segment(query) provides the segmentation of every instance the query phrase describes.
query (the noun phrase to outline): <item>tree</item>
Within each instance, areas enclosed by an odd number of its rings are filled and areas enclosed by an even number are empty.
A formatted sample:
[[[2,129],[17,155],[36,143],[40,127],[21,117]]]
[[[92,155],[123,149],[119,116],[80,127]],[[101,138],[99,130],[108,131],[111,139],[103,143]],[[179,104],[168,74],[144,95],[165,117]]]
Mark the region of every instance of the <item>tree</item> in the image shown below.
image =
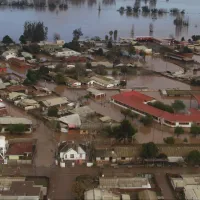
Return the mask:
[[[199,135],[200,133],[200,126],[199,126],[195,124],[193,124],[190,129],[190,133],[195,136]]]
[[[24,84],[36,84],[36,83],[40,78],[40,74],[38,70],[33,70],[29,69],[26,75],[26,80],[25,78]]]
[[[25,132],[26,128],[24,124],[10,124],[8,127],[8,129],[11,134],[16,134],[14,133],[19,134],[23,134],[21,133]]]
[[[83,183],[79,181],[77,181],[73,183],[72,187],[72,191],[75,196],[75,198],[76,200],[80,200],[84,199],[84,196],[85,188]]]
[[[60,38],[60,34],[56,33],[54,33],[54,37],[53,35],[55,43],[58,39],[59,41],[61,37]]]
[[[101,48],[99,48],[96,52],[97,55],[102,56],[103,56],[103,49]]]
[[[148,126],[152,124],[153,122],[153,117],[149,115],[145,115],[147,116],[142,117],[140,121],[145,125],[143,126]]]
[[[198,150],[194,150],[190,152],[187,157],[187,162],[193,165],[195,165],[200,164],[200,152]]]
[[[7,35],[3,37],[2,42],[3,43],[8,45],[9,44],[14,43],[12,39],[11,40],[10,36]]]
[[[126,119],[126,117],[131,115],[132,111],[129,109],[122,109],[121,112],[122,116],[123,114],[125,119]]]
[[[55,82],[58,84],[65,84],[66,83],[66,79],[63,73],[57,73],[55,77]]]
[[[185,41],[185,38],[183,37],[182,36],[181,41]]]
[[[117,30],[114,30],[114,40],[116,41],[117,40],[118,32]]]
[[[36,54],[40,52],[40,46],[36,44],[29,44],[31,45],[26,46],[28,45],[24,46],[23,47],[24,51],[26,51],[30,53]]]
[[[24,32],[23,34],[26,40],[28,40],[32,42],[38,42],[43,41],[47,39],[48,29],[48,28],[44,26],[43,22],[34,22],[26,21],[24,25]]]
[[[19,39],[20,43],[22,44],[26,44],[26,40],[24,36],[25,35],[21,35]]]
[[[58,109],[55,107],[50,107],[48,110],[48,116],[51,117],[57,117],[58,115]]]
[[[110,137],[114,137],[119,141],[125,140],[129,140],[129,141],[133,139],[134,135],[137,133],[137,129],[131,125],[131,124],[128,120],[124,119],[120,124],[119,126],[112,127],[108,127],[106,130],[106,131]]]
[[[73,40],[74,40],[78,41],[81,36],[83,36],[83,34],[81,28],[77,28],[79,29],[75,29],[73,32]]]
[[[175,127],[174,132],[177,136],[178,138],[179,135],[184,134],[184,129],[181,127]]]
[[[136,52],[134,45],[133,47],[131,43],[128,48],[128,51],[130,55],[135,55],[136,53]]]
[[[105,35],[105,39],[107,42],[109,38],[108,35]]]
[[[112,39],[113,31],[109,31],[110,39],[111,41]]]
[[[180,111],[185,109],[186,106],[185,105],[183,102],[184,101],[179,100],[175,100],[173,104],[172,102],[172,108],[173,108],[175,112],[180,112]]]
[[[116,76],[118,74],[117,71],[118,70],[113,70],[112,73],[113,76]]]
[[[108,41],[107,48],[110,48],[111,50],[112,46],[112,42],[110,41]]]
[[[175,141],[174,137],[168,137],[163,139],[166,144],[174,144],[175,142]]]
[[[167,155],[163,153],[161,153],[156,157],[159,159],[167,159]]]
[[[158,150],[159,152],[157,145],[156,147],[155,143],[151,142],[147,143],[146,143],[142,145],[142,151],[141,153],[142,157],[147,158],[156,158],[158,154]]]

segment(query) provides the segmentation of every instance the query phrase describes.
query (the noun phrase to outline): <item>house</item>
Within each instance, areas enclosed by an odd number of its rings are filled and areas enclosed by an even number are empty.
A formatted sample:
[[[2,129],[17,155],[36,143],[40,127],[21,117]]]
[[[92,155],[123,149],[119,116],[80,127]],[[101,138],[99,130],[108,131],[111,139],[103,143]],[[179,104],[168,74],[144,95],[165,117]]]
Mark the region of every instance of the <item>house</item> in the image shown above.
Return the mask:
[[[25,110],[29,110],[33,109],[40,108],[40,104],[36,101],[33,99],[21,99],[16,101],[15,100],[14,104],[24,109]]]
[[[9,60],[8,59],[17,57],[17,55],[15,51],[11,50],[9,51],[5,51],[2,55],[2,56],[5,60]]]
[[[172,113],[167,112],[154,107],[149,104],[156,101],[157,100],[152,97],[148,96],[136,91],[133,91],[129,92],[125,92],[115,95],[111,97],[111,102],[116,105],[117,105],[122,108],[126,109],[130,109],[135,113],[139,114],[141,116],[151,115],[156,122],[170,127],[180,127],[189,128],[195,123],[200,123],[200,112],[197,111],[199,110],[196,110],[190,113],[185,114],[181,113],[180,114]]]
[[[43,200],[46,195],[47,195],[47,191],[48,179],[43,177],[7,177],[4,176],[0,177],[0,189],[1,187],[0,194],[0,200],[15,200],[19,199],[24,200]]]
[[[0,73],[5,73],[7,71],[8,65],[9,64],[0,63]]]
[[[140,149],[137,147],[133,146],[129,147],[123,146],[117,146],[112,149],[96,149],[96,160],[97,164],[112,163],[129,163],[135,161],[137,161],[136,160],[140,154]]]
[[[103,66],[107,68],[113,68],[113,64],[107,61],[103,61],[105,62],[91,62],[91,66],[94,67],[94,68],[99,66]]]
[[[106,96],[106,93],[98,90],[94,88],[89,88],[88,87],[87,92],[89,92],[89,96],[90,95],[96,99],[97,98],[101,98]]]
[[[8,94],[8,100],[13,101],[24,99],[26,99],[28,96],[26,94],[18,92],[12,92]]]
[[[75,56],[79,56],[82,54],[80,53],[75,51],[67,48],[64,48],[63,51],[59,51],[53,54],[57,57],[66,57]]]
[[[95,188],[84,192],[84,200],[130,200],[130,196],[127,194],[122,194],[119,192],[114,192],[109,190],[103,189]]]
[[[176,177],[170,177],[170,181],[172,186],[175,191],[182,191],[186,200],[196,200],[200,199],[200,195],[199,191],[200,185],[200,175],[198,174],[186,174],[178,175],[177,173]]]
[[[138,51],[138,53],[142,51],[146,53],[144,54],[151,55],[152,53],[152,49],[150,49],[145,46],[134,46],[134,47],[136,51],[137,53]]]
[[[24,132],[22,133],[31,133],[33,128],[33,125],[31,120],[25,118],[11,117],[1,117],[0,119],[0,123],[1,129],[0,133],[6,133],[10,132],[10,126],[13,125],[20,125],[18,124],[24,125],[25,129],[24,127]]]
[[[43,106],[43,110],[47,109],[51,107],[56,107],[67,106],[68,102],[69,103],[67,98],[65,97],[57,97],[49,99],[48,99],[41,101],[41,102]]]
[[[61,125],[62,128],[62,124],[66,127],[67,125],[67,128],[80,128],[81,124],[81,122],[80,118],[78,114],[73,114],[65,116],[64,116],[58,119],[60,121]]]
[[[6,105],[4,103],[0,102],[0,117],[4,117],[8,115],[7,108],[6,110]]]
[[[87,116],[95,114],[95,111],[88,106],[84,106],[80,107],[77,107],[69,112],[76,114],[75,113],[79,115],[81,118],[86,118]]]
[[[7,91],[11,93],[12,92],[16,92],[27,93],[28,92],[28,88],[26,86],[20,85],[11,85],[13,86],[8,86],[6,89]]]
[[[155,191],[147,190],[143,190],[139,192],[138,193],[138,199],[141,200],[158,200],[158,199],[157,195]]]
[[[10,58],[9,60],[9,64],[12,66],[22,69],[26,68],[30,68],[31,66],[25,62],[26,61],[18,58]]]
[[[41,41],[37,44],[39,45],[41,50],[46,51],[46,52],[54,54],[54,52],[59,51],[62,49],[62,45],[60,44],[55,43],[46,41]]]
[[[88,85],[93,85],[95,84],[102,87],[109,88],[116,86],[118,83],[119,82],[109,77],[102,76],[98,75],[91,77],[89,83],[88,81]]]
[[[56,40],[56,44],[59,45],[63,46],[65,43],[65,41],[63,40]]]
[[[21,54],[24,58],[28,58],[33,59],[33,55],[27,52],[21,52]]]
[[[77,56],[73,56],[65,57],[64,61],[68,63],[78,63],[76,62],[81,63],[86,63],[87,62],[87,58],[79,55]]]
[[[149,182],[148,178],[142,177],[100,177],[99,180],[99,188],[104,189],[146,189],[151,188],[150,182]]]
[[[58,148],[59,158],[60,159],[64,161],[71,161],[84,162],[86,159],[86,146],[80,144],[78,145],[79,144],[70,143],[70,144],[66,142],[61,142],[63,143],[59,144]]]
[[[7,148],[6,156],[8,163],[12,163],[12,164],[16,163],[21,164],[31,164],[33,160],[36,150],[36,140],[18,141],[12,141],[12,140],[8,142],[8,150]]]
[[[78,81],[69,77],[66,77],[66,84],[71,87],[76,87],[81,86],[81,82]]]

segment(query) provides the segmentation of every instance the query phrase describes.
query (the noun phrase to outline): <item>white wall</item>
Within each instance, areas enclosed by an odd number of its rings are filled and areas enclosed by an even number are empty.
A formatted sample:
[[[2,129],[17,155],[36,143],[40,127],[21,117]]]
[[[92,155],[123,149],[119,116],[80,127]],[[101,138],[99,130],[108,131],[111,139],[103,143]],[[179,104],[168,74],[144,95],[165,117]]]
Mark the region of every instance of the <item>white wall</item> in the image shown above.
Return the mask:
[[[84,151],[80,151],[79,153],[72,149],[71,149],[66,152],[65,153],[61,152],[60,154],[60,158],[64,160],[84,160],[86,159],[86,155]],[[73,155],[73,158],[70,158],[70,155]]]

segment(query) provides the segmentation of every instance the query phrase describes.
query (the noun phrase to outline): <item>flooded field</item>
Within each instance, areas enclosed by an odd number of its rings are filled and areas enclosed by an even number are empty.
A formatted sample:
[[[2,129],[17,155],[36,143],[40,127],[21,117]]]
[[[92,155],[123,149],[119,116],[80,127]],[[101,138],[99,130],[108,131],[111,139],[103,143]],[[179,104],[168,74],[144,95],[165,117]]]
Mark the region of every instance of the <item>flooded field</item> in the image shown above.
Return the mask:
[[[157,0],[138,1],[141,7],[145,5],[149,6],[151,8],[156,8],[158,9],[163,8],[169,10],[172,8],[177,8],[181,10],[185,10],[185,18],[189,20],[190,23],[188,27],[182,26],[175,26],[174,23],[175,16],[170,14],[163,15],[159,15],[155,18],[148,14],[132,15],[124,13],[122,16],[117,10],[122,6],[134,6],[135,1],[127,0],[126,1],[122,0],[76,0],[60,1],[55,2],[67,3],[69,9],[63,10],[58,7],[51,9],[47,7],[34,9],[35,8],[15,8],[4,6],[0,6],[0,19],[1,31],[0,36],[1,38],[6,35],[10,35],[14,40],[18,41],[19,36],[23,33],[23,26],[25,21],[43,21],[48,28],[48,39],[53,41],[53,34],[58,32],[61,36],[61,38],[68,41],[72,39],[72,34],[73,30],[80,27],[84,33],[84,37],[88,36],[90,37],[99,36],[103,38],[111,30],[118,29],[118,36],[125,37],[130,37],[132,25],[134,25],[134,31],[136,36],[142,35],[149,35],[149,24],[153,23],[154,31],[153,35],[157,37],[168,37],[172,35],[177,38],[183,37],[188,38],[200,32],[199,15],[199,9],[200,4],[199,0],[192,0],[192,2],[185,0],[175,0],[171,1]],[[47,4],[53,1],[47,0],[40,0],[39,2]],[[33,4],[39,0],[29,0],[27,1]],[[99,3],[101,7],[101,12],[98,11]],[[8,2],[12,2],[12,0],[8,0]]]

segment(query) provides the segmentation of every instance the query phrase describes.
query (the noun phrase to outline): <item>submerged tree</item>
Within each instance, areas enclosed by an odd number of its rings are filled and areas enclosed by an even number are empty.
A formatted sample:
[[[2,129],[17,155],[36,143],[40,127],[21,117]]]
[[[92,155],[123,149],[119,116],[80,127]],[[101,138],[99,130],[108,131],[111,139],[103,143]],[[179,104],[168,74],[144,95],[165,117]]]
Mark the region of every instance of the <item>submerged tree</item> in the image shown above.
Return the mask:
[[[9,44],[14,43],[12,39],[11,40],[10,36],[7,35],[3,37],[2,42],[2,43],[7,44]]]
[[[48,28],[44,26],[43,22],[34,22],[26,21],[24,25],[24,32],[23,34],[26,40],[33,42],[38,42],[43,41],[47,39],[48,29]]]

